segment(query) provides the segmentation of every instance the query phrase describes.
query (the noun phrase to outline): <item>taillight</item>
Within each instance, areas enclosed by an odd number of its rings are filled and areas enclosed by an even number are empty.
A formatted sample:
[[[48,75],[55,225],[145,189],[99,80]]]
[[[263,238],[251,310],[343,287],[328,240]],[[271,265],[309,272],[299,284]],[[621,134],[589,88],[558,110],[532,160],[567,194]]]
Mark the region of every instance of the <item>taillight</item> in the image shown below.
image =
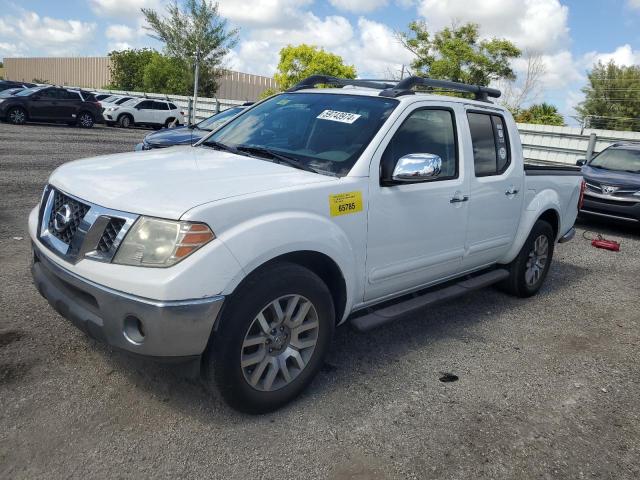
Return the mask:
[[[578,210],[582,209],[584,205],[584,199],[586,187],[586,181],[582,179],[580,190],[580,192],[578,204]]]

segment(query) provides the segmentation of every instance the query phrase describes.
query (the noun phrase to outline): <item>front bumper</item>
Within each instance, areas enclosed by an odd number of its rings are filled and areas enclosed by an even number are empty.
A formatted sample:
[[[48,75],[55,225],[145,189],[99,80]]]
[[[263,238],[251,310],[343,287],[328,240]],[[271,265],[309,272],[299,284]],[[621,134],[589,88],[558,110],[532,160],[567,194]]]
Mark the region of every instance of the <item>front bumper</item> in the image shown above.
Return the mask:
[[[586,194],[584,198],[584,204],[579,213],[627,222],[636,223],[640,222],[640,197],[637,202],[631,201],[620,201],[615,199],[615,197],[609,198],[603,198]]]
[[[167,358],[193,357],[203,353],[224,300],[224,296],[218,296],[192,300],[160,301],[143,298],[117,291],[82,278],[52,262],[34,246],[34,262],[32,266],[33,281],[40,293],[58,312],[91,337],[115,347],[140,355]]]

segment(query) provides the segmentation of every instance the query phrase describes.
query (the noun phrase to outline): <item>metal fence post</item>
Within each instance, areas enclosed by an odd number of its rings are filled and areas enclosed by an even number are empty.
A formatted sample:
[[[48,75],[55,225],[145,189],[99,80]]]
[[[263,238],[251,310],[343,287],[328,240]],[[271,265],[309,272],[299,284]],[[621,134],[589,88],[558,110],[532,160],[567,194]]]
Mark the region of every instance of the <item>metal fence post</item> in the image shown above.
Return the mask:
[[[593,155],[597,139],[597,137],[596,133],[591,133],[589,139],[589,141],[586,154],[586,160],[588,163],[591,159]]]
[[[193,100],[194,99],[190,98],[188,100],[188,123],[191,125],[195,124],[194,117],[192,117],[193,111]]]

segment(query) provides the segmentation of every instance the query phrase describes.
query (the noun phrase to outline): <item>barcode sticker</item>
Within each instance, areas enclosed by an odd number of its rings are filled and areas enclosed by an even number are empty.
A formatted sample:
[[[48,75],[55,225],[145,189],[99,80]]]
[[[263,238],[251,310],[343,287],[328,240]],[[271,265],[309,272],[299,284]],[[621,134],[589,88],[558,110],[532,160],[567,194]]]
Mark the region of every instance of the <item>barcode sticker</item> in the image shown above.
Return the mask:
[[[320,119],[333,121],[350,124],[354,123],[361,115],[348,112],[335,111],[331,110],[325,110],[316,117]]]

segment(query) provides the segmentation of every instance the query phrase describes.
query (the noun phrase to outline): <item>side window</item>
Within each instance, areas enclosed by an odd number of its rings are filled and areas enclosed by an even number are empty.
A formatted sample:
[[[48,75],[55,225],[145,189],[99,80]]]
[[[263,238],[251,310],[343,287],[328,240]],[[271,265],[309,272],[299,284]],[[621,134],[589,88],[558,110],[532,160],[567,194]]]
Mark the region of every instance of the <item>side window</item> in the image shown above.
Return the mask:
[[[140,109],[152,109],[154,108],[153,103],[155,102],[149,101],[148,100],[146,101],[141,102],[136,106]]]
[[[48,89],[41,92],[40,93],[40,97],[50,99],[57,99],[59,98],[58,91],[55,89]]]
[[[155,101],[154,104],[154,109],[156,110],[160,110],[164,111],[168,110],[168,108],[167,104],[168,103]]]
[[[427,108],[415,110],[406,118],[389,143],[382,156],[381,163],[383,177],[390,177],[399,159],[403,156],[414,153],[426,153],[438,155],[442,160],[442,167],[440,175],[431,181],[443,180],[456,178],[458,174],[458,161],[456,131],[453,111],[444,109],[432,109]]]
[[[69,100],[81,100],[80,96],[78,92],[73,92],[64,90],[66,91],[60,91],[61,97],[62,99]]]
[[[476,177],[499,175],[505,171],[510,163],[510,154],[506,127],[503,119],[501,116],[484,113],[478,113],[470,112],[467,114],[471,135],[473,148],[475,173]]]
[[[176,110],[177,108],[177,106],[175,104],[171,103],[169,103],[169,109],[172,110]]]

